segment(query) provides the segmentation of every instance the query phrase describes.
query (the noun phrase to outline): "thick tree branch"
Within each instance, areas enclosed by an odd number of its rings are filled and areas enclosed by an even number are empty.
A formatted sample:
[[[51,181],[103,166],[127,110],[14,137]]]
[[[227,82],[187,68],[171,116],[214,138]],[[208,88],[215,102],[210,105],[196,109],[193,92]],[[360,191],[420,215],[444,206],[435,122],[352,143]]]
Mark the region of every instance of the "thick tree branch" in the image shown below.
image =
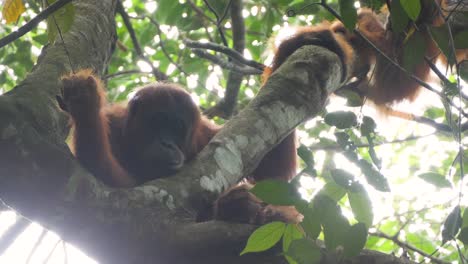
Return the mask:
[[[201,58],[206,59],[216,64],[225,69],[233,71],[243,75],[259,75],[263,72],[259,70],[248,66],[241,66],[237,64],[219,57],[215,55],[213,55],[201,49],[192,49],[192,52]]]

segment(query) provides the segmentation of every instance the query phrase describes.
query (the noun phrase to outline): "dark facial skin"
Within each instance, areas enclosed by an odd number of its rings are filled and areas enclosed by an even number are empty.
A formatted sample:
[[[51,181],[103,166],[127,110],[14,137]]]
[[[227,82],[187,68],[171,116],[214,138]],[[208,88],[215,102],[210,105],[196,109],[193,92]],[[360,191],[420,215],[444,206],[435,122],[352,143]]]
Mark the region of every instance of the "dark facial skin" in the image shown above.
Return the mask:
[[[150,85],[137,92],[133,99],[128,103],[128,114],[126,124],[124,128],[124,137],[128,138],[127,142],[132,143],[124,147],[126,148],[124,152],[128,161],[129,169],[139,177],[138,181],[144,181],[160,177],[169,176],[173,174],[185,164],[183,163],[187,160],[193,137],[193,129],[200,118],[199,110],[190,97],[188,93],[174,85],[166,84],[160,84],[156,87]],[[150,174],[144,172],[151,172]]]

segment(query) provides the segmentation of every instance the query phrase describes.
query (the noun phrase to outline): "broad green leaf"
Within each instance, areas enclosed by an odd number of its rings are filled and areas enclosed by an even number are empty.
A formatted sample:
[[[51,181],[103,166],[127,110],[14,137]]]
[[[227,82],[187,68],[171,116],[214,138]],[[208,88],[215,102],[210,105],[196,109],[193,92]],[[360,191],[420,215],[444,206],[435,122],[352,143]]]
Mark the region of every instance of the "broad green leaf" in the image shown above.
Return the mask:
[[[32,39],[42,45],[46,45],[48,41],[48,35],[44,34],[38,34],[40,35],[36,35],[32,37]]]
[[[256,196],[263,201],[270,204],[277,205],[293,205],[297,199],[300,199],[293,185],[283,181],[270,179],[268,180],[264,180],[257,183],[250,191]]]
[[[363,136],[367,136],[372,134],[375,133],[375,130],[377,126],[375,122],[371,117],[365,116],[364,115],[360,129],[361,133]]]
[[[363,223],[357,223],[349,228],[348,232],[345,234],[344,241],[344,256],[348,258],[353,257],[359,255],[359,254],[364,247],[367,241],[367,238],[368,230],[365,224]]]
[[[444,223],[442,231],[442,243],[444,244],[448,241],[452,240],[458,232],[461,226],[462,220],[461,216],[460,207],[456,206],[448,216]]]
[[[357,20],[357,11],[354,6],[354,1],[346,0],[339,0],[339,4],[341,17],[344,24],[347,29],[351,31],[354,30]]]
[[[334,201],[326,197],[322,196],[316,196],[313,201],[314,206],[320,218],[321,224],[323,227],[324,241],[327,249],[331,251],[335,251],[338,246],[342,246],[344,242],[344,237],[349,228],[349,223],[347,219],[342,215],[341,210]]]
[[[356,192],[348,191],[348,197],[352,211],[356,220],[366,225],[367,229],[371,227],[373,222],[373,216],[372,203],[368,194],[364,188],[362,187],[361,191]]]
[[[347,99],[347,101],[346,105],[351,107],[355,107],[362,106],[364,103],[364,98],[357,93],[351,90],[343,90],[339,92],[339,96]]]
[[[324,195],[336,202],[337,202],[343,198],[347,191],[336,183],[332,181],[331,181],[327,183],[326,183],[316,196]]]
[[[458,66],[459,71],[460,75],[460,79],[461,78],[466,82],[468,82],[468,60],[463,60]]]
[[[159,0],[158,3],[158,7],[154,15],[155,15],[155,19],[161,24],[170,24],[169,22],[174,20],[174,16],[175,14],[177,20],[181,17],[176,15],[177,12],[181,10],[179,1],[167,0]]]
[[[391,1],[391,12],[390,16],[391,20],[392,30],[395,33],[399,33],[403,32],[406,28],[409,22],[409,18],[407,14],[403,8],[400,3],[400,0],[395,0]]]
[[[6,21],[7,25],[9,23],[13,23],[17,21],[21,14],[25,12],[25,7],[22,0],[5,0],[3,4],[2,15],[2,16]]]
[[[389,192],[390,190],[390,185],[388,185],[388,183],[387,179],[366,160],[362,159],[360,160],[359,161],[359,167],[366,178],[367,182],[368,183],[373,186],[376,190],[383,192]]]
[[[308,167],[314,167],[314,158],[312,153],[305,145],[301,144],[297,151],[298,156],[302,159],[307,166]]]
[[[303,238],[304,237],[300,230],[299,230],[297,225],[293,224],[287,224],[283,235],[283,241],[282,239],[283,245],[283,251],[286,252],[287,252],[292,241]]]
[[[314,207],[310,207],[308,203],[301,203],[301,205],[296,204],[296,208],[304,217],[303,221],[300,224],[304,230],[308,238],[312,239],[316,239],[320,233],[321,229],[320,223],[320,219],[319,215],[317,211]]]
[[[410,72],[412,72],[415,70],[416,66],[423,62],[426,51],[427,46],[427,42],[422,34],[418,31],[414,31],[414,33],[410,36],[408,40],[405,44],[403,48],[403,67]]]
[[[445,56],[451,66],[455,63],[455,56],[452,51],[451,47],[449,46],[449,42],[450,36],[446,26],[441,26],[439,27],[430,27],[429,30],[430,33],[432,38],[436,43],[439,48]]]
[[[353,127],[357,125],[357,119],[356,115],[352,112],[346,111],[337,111],[335,112],[329,113],[325,116],[324,120],[328,125],[338,127],[336,128],[344,129]]]
[[[462,223],[461,229],[462,228],[468,227],[468,210],[466,207],[463,214]]]
[[[468,49],[468,30],[464,30],[466,31],[463,31],[454,36],[454,41],[456,50],[457,49]]]
[[[439,188],[451,188],[452,186],[450,182],[442,175],[438,173],[432,172],[426,172],[428,173],[423,173],[417,176],[429,183]]]
[[[68,32],[71,27],[73,23],[75,14],[75,9],[72,1],[55,12],[47,18],[47,26],[48,38],[50,43],[54,43],[58,34],[59,28],[63,35],[64,33]],[[49,5],[53,4],[57,0],[48,0]]]
[[[321,255],[320,248],[316,245],[314,241],[304,238],[305,239],[293,240],[287,252],[287,255],[294,259],[298,264],[311,264],[320,263]]]
[[[384,192],[388,192],[390,191],[390,187],[386,178],[378,171],[374,168],[372,164],[367,161],[363,159],[359,160],[358,164],[361,170],[365,176],[368,183],[374,187],[377,190]]]
[[[462,228],[460,232],[457,237],[460,241],[462,241],[466,248],[467,245],[468,247],[468,227],[464,227],[466,228]]]
[[[340,186],[345,189],[349,189],[351,186],[355,181],[355,179],[353,175],[343,170],[339,169],[334,169],[332,170],[331,171],[331,175],[334,181]]]
[[[286,224],[282,222],[272,222],[262,226],[257,229],[253,232],[249,238],[245,247],[240,254],[241,255],[251,252],[259,252],[264,251],[272,247],[280,240],[284,233],[286,226]]]
[[[413,21],[416,21],[420,13],[421,9],[421,5],[420,0],[400,0],[400,3],[402,7],[408,15]]]

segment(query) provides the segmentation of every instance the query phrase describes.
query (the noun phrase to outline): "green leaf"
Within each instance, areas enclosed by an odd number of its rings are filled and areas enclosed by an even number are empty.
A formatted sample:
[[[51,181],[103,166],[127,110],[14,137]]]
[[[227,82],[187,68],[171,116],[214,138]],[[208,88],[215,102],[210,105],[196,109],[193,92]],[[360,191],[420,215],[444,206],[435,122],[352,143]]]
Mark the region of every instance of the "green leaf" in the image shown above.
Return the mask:
[[[155,19],[161,24],[170,24],[169,22],[174,20],[173,16],[176,16],[176,19],[179,19],[178,12],[177,10],[180,10],[180,5],[179,1],[167,0],[159,0],[158,3],[158,7],[154,15],[155,15]]]
[[[342,19],[343,22],[346,28],[351,31],[354,30],[357,20],[357,11],[354,6],[354,1],[346,0],[339,0],[339,4],[340,12]]]
[[[368,194],[364,188],[362,187],[361,191],[356,192],[348,191],[348,197],[352,211],[356,220],[366,225],[367,229],[371,227],[373,222],[373,216],[372,203]]]
[[[50,43],[54,43],[58,34],[58,27],[63,34],[69,31],[73,23],[75,14],[75,8],[72,1],[55,12],[47,18],[47,26],[48,38]],[[49,5],[53,4],[57,0],[48,0]]]
[[[442,231],[442,243],[444,244],[448,241],[452,240],[458,232],[461,226],[462,220],[461,215],[461,211],[459,206],[456,206],[448,216],[444,223]]]
[[[430,27],[429,30],[430,33],[432,38],[436,43],[439,48],[445,56],[449,62],[449,66],[455,64],[456,60],[451,48],[449,45],[449,42],[450,36],[446,26],[441,26],[439,27]]]
[[[360,96],[358,93],[351,90],[343,90],[339,92],[339,96],[347,99],[347,101],[346,105],[352,107],[358,107],[363,105],[364,103],[364,97]]]
[[[307,166],[308,167],[314,168],[315,164],[313,155],[312,153],[305,145],[301,144],[297,151],[298,156],[302,159]]]
[[[257,229],[253,232],[249,238],[245,247],[240,254],[241,255],[251,252],[259,252],[267,250],[272,247],[280,240],[284,233],[286,226],[286,224],[282,222],[272,222],[262,226]]]
[[[423,35],[419,31],[415,31],[409,38],[403,48],[403,67],[410,72],[412,72],[415,70],[416,66],[423,62],[427,47],[427,42]]]
[[[375,121],[370,117],[366,116],[364,116],[362,122],[360,129],[362,135],[365,136],[371,135],[371,134],[375,133],[376,125]]]
[[[390,191],[390,187],[386,178],[378,171],[374,168],[372,164],[367,161],[363,159],[360,159],[358,163],[359,166],[361,170],[365,176],[368,183],[374,187],[377,190],[384,192],[388,192]]]
[[[456,50],[457,49],[468,49],[468,30],[465,30],[455,35],[454,40]]]
[[[316,196],[313,201],[314,207],[316,209],[323,227],[324,241],[327,249],[331,251],[335,251],[338,246],[342,246],[344,242],[344,237],[349,228],[349,223],[347,219],[342,215],[341,210],[334,201],[326,197],[322,196]]]
[[[462,224],[461,228],[463,228],[468,227],[468,210],[465,208],[463,215],[462,222]]]
[[[429,183],[439,188],[451,188],[452,186],[450,182],[442,175],[438,173],[432,172],[428,172],[426,173],[422,173],[417,176]]]
[[[464,227],[466,228],[462,228],[460,232],[457,237],[460,241],[462,241],[466,248],[467,245],[468,247],[468,227]]]
[[[292,241],[300,239],[304,237],[300,230],[299,230],[297,225],[293,224],[287,224],[283,235],[283,251],[286,252],[287,252]]]
[[[325,116],[324,120],[328,125],[333,126],[334,126],[340,129],[344,129],[353,127],[357,125],[357,119],[356,115],[352,112],[346,111],[337,111],[335,112],[329,113]]]
[[[320,233],[321,229],[320,222],[320,218],[318,213],[317,210],[312,207],[309,206],[308,203],[301,203],[301,205],[296,205],[296,208],[304,217],[303,221],[300,224],[306,233],[307,237],[312,239],[316,239]]]
[[[468,82],[468,60],[463,60],[459,65],[459,74],[462,79],[466,82]]]
[[[353,175],[343,170],[339,169],[335,169],[331,170],[331,175],[333,179],[337,184],[345,189],[349,189],[355,181],[355,179]]]
[[[292,184],[283,181],[270,179],[268,180],[264,180],[257,183],[250,191],[256,196],[263,201],[270,204],[277,205],[293,205],[298,198],[299,200],[296,190]]]
[[[407,14],[403,8],[400,3],[400,0],[394,0],[392,1],[391,2],[391,13],[390,13],[392,29],[394,33],[399,33],[403,32],[406,28],[409,22],[409,18]]]
[[[414,21],[417,19],[421,11],[421,5],[420,0],[400,0],[400,3],[402,7],[410,18]]]
[[[346,190],[334,182],[330,181],[331,182],[326,183],[324,187],[321,189],[317,195],[317,196],[324,195],[336,202],[337,202],[343,198],[346,193]]]
[[[46,45],[48,41],[48,35],[44,34],[38,34],[40,35],[36,35],[32,37],[32,39],[42,45]]]
[[[288,251],[287,250],[287,255],[294,259],[298,264],[311,264],[320,263],[321,255],[320,248],[316,245],[314,241],[304,238],[305,239],[294,240],[291,244]]]
[[[367,238],[368,230],[365,224],[363,223],[357,223],[349,228],[348,232],[345,234],[344,241],[344,256],[348,258],[355,257],[353,256],[358,256],[361,251],[364,247],[367,241]]]

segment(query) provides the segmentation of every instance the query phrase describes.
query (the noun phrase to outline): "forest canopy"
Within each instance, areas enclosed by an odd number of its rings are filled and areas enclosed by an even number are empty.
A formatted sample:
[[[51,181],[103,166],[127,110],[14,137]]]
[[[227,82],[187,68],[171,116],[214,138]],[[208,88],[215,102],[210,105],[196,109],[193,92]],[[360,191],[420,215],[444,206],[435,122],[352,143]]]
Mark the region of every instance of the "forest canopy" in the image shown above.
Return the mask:
[[[468,2],[460,0],[325,1],[159,0],[103,0],[96,3],[90,0],[3,0],[2,7],[0,37],[0,262],[54,261],[58,263],[85,263],[73,245],[100,263],[152,263],[168,248],[177,248],[189,256],[211,252],[211,262],[240,263],[362,263],[372,260],[376,263],[468,263],[468,218],[465,175],[468,168],[467,134],[468,28]],[[106,97],[109,102],[125,105],[143,85],[155,82],[176,83],[187,91],[202,113],[214,124],[226,126],[204,150],[178,174],[129,189],[109,188],[80,166],[70,151],[69,121],[56,99],[62,91],[61,77],[81,69],[91,69],[106,85]],[[268,205],[295,207],[304,217],[301,223],[271,222],[261,226],[208,220],[206,226],[195,221],[192,213],[205,201],[213,202],[228,183],[232,185],[253,171],[263,156],[296,128],[298,165],[294,179],[289,182],[269,180],[259,182],[249,191]],[[294,38],[303,27],[325,29],[345,52],[352,52],[349,61],[326,41],[322,31],[308,45],[317,49],[299,49],[265,82],[281,44]],[[375,34],[363,18],[363,9],[382,23],[382,31]],[[21,234],[38,243],[14,242]],[[233,152],[216,157],[218,145]],[[227,174],[204,181],[203,175],[214,175],[221,170]],[[399,89],[406,82],[417,88],[409,92]],[[307,85],[318,90],[314,95],[305,93]],[[310,68],[302,71],[294,67],[302,63]],[[260,144],[252,141],[262,131]],[[54,234],[52,239],[44,240],[46,233]],[[251,140],[243,146],[242,135]],[[328,89],[338,90],[327,98]],[[34,235],[33,228],[43,233]],[[63,242],[63,250],[55,245]],[[306,98],[316,98],[308,104]]]

